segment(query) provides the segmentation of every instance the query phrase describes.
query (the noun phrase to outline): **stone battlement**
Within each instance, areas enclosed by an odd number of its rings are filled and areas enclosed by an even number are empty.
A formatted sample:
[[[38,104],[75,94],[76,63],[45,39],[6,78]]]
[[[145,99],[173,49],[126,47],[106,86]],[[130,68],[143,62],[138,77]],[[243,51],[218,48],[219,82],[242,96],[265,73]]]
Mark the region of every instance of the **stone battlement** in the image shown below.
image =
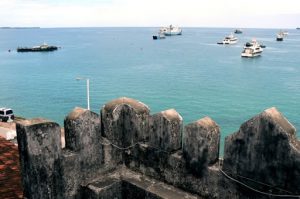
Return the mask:
[[[22,180],[24,188],[24,196],[28,198],[77,198],[116,198],[120,199],[131,198],[267,198],[272,196],[290,198],[296,195],[300,195],[300,143],[296,136],[296,129],[274,108],[268,109],[241,125],[239,131],[225,138],[224,161],[219,160],[220,128],[211,118],[207,117],[198,120],[184,126],[182,117],[173,109],[167,110],[151,115],[149,107],[142,103],[133,99],[123,97],[107,103],[100,111],[100,115],[85,109],[76,107],[64,120],[65,136],[65,148],[61,149],[60,129],[59,125],[48,120],[40,119],[27,120],[17,124],[17,135],[22,173]]]

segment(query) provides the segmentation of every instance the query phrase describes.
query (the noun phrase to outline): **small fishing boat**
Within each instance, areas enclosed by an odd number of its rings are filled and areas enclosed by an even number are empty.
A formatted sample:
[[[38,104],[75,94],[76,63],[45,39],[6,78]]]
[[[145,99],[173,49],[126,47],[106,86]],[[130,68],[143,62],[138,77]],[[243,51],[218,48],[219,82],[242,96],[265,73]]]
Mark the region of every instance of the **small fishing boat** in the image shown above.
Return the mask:
[[[262,48],[266,48],[266,46],[262,44],[259,43],[256,39],[252,39],[251,41],[246,43],[244,46],[244,48],[255,46],[258,46]]]
[[[153,40],[165,39],[166,38],[163,32],[160,31],[158,34],[159,35],[153,35]]]
[[[168,27],[164,27],[160,28],[160,32],[162,32],[165,36],[169,36],[180,35],[182,34],[182,29],[178,27],[175,27],[171,25]]]
[[[233,44],[237,43],[238,40],[239,39],[232,34],[230,34],[230,35],[225,37],[222,42],[218,42],[217,44]]]
[[[17,48],[17,52],[44,52],[57,50],[59,48],[56,46],[50,46],[45,43],[42,45],[38,46],[34,46],[30,48],[31,47],[19,47]]]
[[[236,34],[242,34],[244,32],[240,29],[237,29],[233,32]]]

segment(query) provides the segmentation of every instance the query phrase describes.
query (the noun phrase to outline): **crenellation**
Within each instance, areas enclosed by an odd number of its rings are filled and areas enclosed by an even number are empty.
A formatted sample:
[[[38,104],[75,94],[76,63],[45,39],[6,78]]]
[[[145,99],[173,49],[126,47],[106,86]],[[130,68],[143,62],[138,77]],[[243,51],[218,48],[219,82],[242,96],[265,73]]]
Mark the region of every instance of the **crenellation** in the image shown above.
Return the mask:
[[[168,109],[170,110],[163,111],[159,113],[152,115],[150,121],[150,144],[153,146],[163,150],[168,151],[170,152],[175,151],[181,148],[181,138],[183,125],[183,121],[181,116],[180,115],[177,111],[173,109]]]
[[[56,179],[58,175],[57,169],[59,168],[59,160],[61,153],[60,128],[58,124],[44,119],[38,118],[39,119],[26,120],[21,122],[16,125],[17,133],[18,146],[20,155],[20,163],[23,176],[24,196],[30,198],[56,198],[58,194],[56,191]]]
[[[101,136],[101,131],[100,133],[101,127],[100,118],[98,114],[92,112],[86,109],[79,108],[75,108],[65,119],[64,123],[65,127],[65,131],[66,149],[73,151],[78,152],[79,156],[78,160],[80,165],[80,172],[84,173],[83,178],[91,172],[96,172],[100,168],[103,163],[103,151],[102,146],[100,142]]]
[[[132,99],[128,98],[121,98],[112,101],[103,106],[101,110],[102,128],[103,129],[102,133],[103,137],[107,138],[115,147],[112,148],[111,151],[113,158],[112,160],[117,164],[123,163],[124,157],[124,152],[123,148],[129,148],[139,142],[144,141],[149,139],[149,113],[150,111],[147,106],[142,103]]]
[[[281,113],[276,108],[272,108],[264,111],[260,114],[252,118],[246,122],[240,127],[239,131],[226,137],[225,142],[225,146],[223,170],[230,173],[250,178],[256,181],[266,183],[273,187],[277,187],[290,193],[300,194],[300,187],[298,186],[300,181],[300,165],[299,140],[295,137],[296,133],[295,129]]]
[[[103,126],[103,131],[102,133],[104,137],[106,137],[115,143],[120,145],[124,147],[126,146],[125,144],[129,145],[136,141],[139,141],[148,139],[148,127],[149,129],[148,119],[150,111],[148,107],[144,104],[138,101],[128,98],[124,97],[112,101],[103,106],[101,110],[101,115]],[[130,130],[130,132],[126,131]],[[123,140],[128,139],[130,140]]]
[[[275,108],[268,109],[241,125],[239,131],[226,137],[225,144],[224,161],[219,161],[220,129],[216,122],[207,117],[183,126],[183,119],[176,110],[171,109],[150,115],[150,109],[143,103],[133,99],[123,97],[112,101],[103,106],[99,115],[83,108],[75,108],[64,120],[66,148],[61,150],[60,129],[58,124],[42,119],[27,120],[17,124],[17,131],[24,190],[24,194],[28,199],[35,198],[65,198],[69,199],[92,198],[108,199],[113,198],[124,199],[133,197],[138,198],[192,198],[268,198],[264,194],[255,192],[236,182],[240,181],[262,192],[277,194],[300,194],[299,184],[300,180],[300,143],[296,136],[296,130],[280,112]],[[271,188],[255,183],[255,181],[271,185]],[[254,181],[248,181],[240,176],[245,177]]]
[[[209,117],[205,117],[195,122],[189,124],[185,126],[185,132],[183,138],[183,155],[186,160],[188,169],[195,174],[202,176],[204,172],[206,172],[208,166],[215,164],[218,160],[219,156],[220,134],[220,130],[218,125]]]

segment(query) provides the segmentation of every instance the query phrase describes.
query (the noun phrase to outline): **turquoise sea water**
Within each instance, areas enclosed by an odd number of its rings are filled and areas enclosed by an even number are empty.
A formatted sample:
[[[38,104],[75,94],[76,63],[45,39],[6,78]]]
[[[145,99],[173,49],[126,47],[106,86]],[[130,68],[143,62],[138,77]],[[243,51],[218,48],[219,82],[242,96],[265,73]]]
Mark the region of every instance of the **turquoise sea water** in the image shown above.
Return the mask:
[[[219,124],[221,128],[222,138],[231,133],[235,132],[243,122],[267,108],[275,106],[283,113],[296,128],[300,129],[300,30],[288,30],[290,35],[282,42],[275,42],[276,33],[280,30],[270,29],[244,29],[244,33],[238,36],[239,40],[238,44],[231,46],[222,46],[215,44],[234,29],[226,28],[184,28],[182,36],[169,37],[164,40],[152,41],[152,35],[156,33],[159,28],[83,28],[61,29],[0,29],[0,106],[12,107],[16,114],[29,118],[42,117],[50,119],[62,124],[65,116],[76,106],[86,107],[86,86],[85,81],[75,81],[76,77],[81,76],[90,78],[91,109],[98,113],[103,104],[115,98],[125,96],[137,99],[148,105],[154,113],[174,107],[183,117],[186,124],[208,115]],[[255,38],[267,46],[261,57],[250,59],[241,58],[240,54],[244,43]],[[14,50],[19,46],[32,46],[41,44],[45,41],[49,44],[63,47],[57,51],[46,53],[18,53]],[[12,52],[7,51],[12,48]]]

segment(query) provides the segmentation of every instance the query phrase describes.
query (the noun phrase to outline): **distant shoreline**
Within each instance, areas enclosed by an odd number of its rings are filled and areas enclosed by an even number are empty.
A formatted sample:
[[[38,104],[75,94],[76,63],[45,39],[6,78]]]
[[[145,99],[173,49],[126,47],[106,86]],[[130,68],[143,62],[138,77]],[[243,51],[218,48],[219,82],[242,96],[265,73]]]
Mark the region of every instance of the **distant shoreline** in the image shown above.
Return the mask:
[[[40,29],[40,27],[0,27],[0,29]]]
[[[81,26],[75,27],[77,26],[71,27],[67,27],[69,26],[63,27],[64,26],[60,27],[0,27],[0,29],[72,29],[97,28],[158,28],[162,26],[87,26],[79,27]],[[263,27],[238,27],[239,28],[244,29],[270,29],[275,30],[279,29],[286,30],[295,30],[293,29],[299,30],[300,28],[298,27],[291,27],[287,28],[279,27],[271,27],[267,28]],[[237,27],[228,27],[222,26],[218,27],[210,26],[212,27],[200,26],[181,26],[181,28],[189,29],[192,28],[203,28],[208,29],[206,28],[217,29],[236,29],[238,28]]]

